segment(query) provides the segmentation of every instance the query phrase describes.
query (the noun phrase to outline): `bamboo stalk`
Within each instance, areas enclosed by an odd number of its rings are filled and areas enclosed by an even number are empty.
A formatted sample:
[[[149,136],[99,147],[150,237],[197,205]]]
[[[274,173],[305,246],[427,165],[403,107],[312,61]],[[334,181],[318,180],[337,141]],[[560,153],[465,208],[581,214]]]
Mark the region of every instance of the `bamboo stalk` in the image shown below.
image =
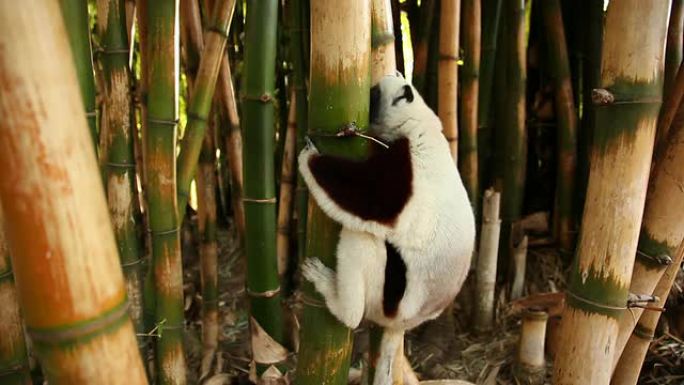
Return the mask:
[[[603,47],[601,90],[595,94],[594,102],[602,104],[597,110],[597,131],[594,138],[588,189],[580,238],[566,299],[567,304],[563,314],[560,345],[565,347],[556,354],[554,383],[563,384],[608,383],[611,376],[620,316],[626,303],[638,238],[638,226],[641,222],[645,199],[657,117],[662,91],[662,66],[669,0],[646,4],[637,0],[625,0],[609,3],[606,22],[606,34]],[[637,59],[633,55],[636,49],[641,53]],[[616,212],[621,217],[615,221]]]
[[[243,154],[244,182],[244,201],[246,232],[245,242],[247,261],[247,289],[250,296],[252,329],[262,330],[277,345],[284,342],[283,318],[280,302],[280,284],[278,275],[276,249],[276,195],[274,165],[275,111],[274,98],[278,5],[277,0],[250,0],[247,6],[245,65],[242,102],[244,142],[246,150]],[[252,341],[252,350],[259,374],[269,366],[285,359],[280,355],[269,357],[265,346],[253,336]]]
[[[175,152],[177,139],[179,54],[178,27],[178,0],[165,0],[147,3],[141,13],[141,22],[148,32],[141,47],[144,82],[147,91],[146,136],[144,140],[144,159],[147,178],[147,193],[149,213],[149,222],[152,244],[152,281],[155,294],[155,326],[159,331],[159,336],[156,340],[156,355],[157,383],[162,384],[185,384],[185,361],[183,349],[183,295],[179,229],[180,223],[177,213]]]
[[[612,385],[632,385],[636,384],[646,355],[651,342],[655,336],[655,332],[661,313],[657,308],[664,308],[666,302],[675,279],[679,271],[684,253],[684,243],[680,243],[676,251],[673,259],[673,263],[666,268],[664,273],[659,280],[653,292],[658,299],[655,303],[649,305],[657,310],[652,310],[644,312],[630,336],[613,372]]]
[[[419,10],[420,23],[416,27],[418,37],[412,40],[414,47],[414,56],[413,83],[415,87],[421,95],[426,95],[426,89],[428,62],[428,55],[430,43],[430,38],[432,30],[431,25],[435,17],[435,4],[437,0],[422,0]],[[414,25],[412,22],[412,30]]]
[[[404,50],[403,52],[404,43],[401,19],[401,5],[399,0],[390,0],[391,6],[394,40],[395,61],[398,72],[402,74],[405,78],[406,75],[405,66]]]
[[[524,288],[526,267],[528,244],[528,236],[523,235],[522,239],[514,248],[512,252],[514,269],[513,281],[511,287],[511,292],[510,299],[514,300],[522,297]]]
[[[458,75],[459,45],[459,33],[461,0],[441,0],[439,18],[439,51],[438,84],[438,115],[442,123],[444,135],[447,139],[453,160],[457,164],[458,146],[458,125],[457,110],[458,100],[457,96],[458,90]]]
[[[574,250],[575,236],[573,200],[575,193],[575,178],[577,159],[577,118],[573,95],[571,75],[560,0],[543,0],[541,5],[547,38],[550,63],[550,69],[554,84],[556,111],[558,129],[557,133],[558,159],[556,187],[555,208],[557,221],[554,228],[561,249],[570,253]]]
[[[680,189],[684,181],[684,170],[681,166],[684,161],[684,122],[677,122],[663,142],[664,148],[655,155],[646,200],[630,287],[630,292],[637,294],[651,294],[670,263],[675,259],[677,247],[684,236],[684,225],[681,220],[684,210],[684,192]],[[617,338],[614,362],[617,363],[620,353],[630,337],[636,322],[643,313],[643,309],[633,308],[620,319],[620,330]]]
[[[133,136],[138,134],[132,124],[133,106],[130,91],[131,77],[128,65],[129,55],[128,50],[129,46],[125,26],[125,3],[119,0],[99,0],[97,26],[103,49],[102,65],[105,84],[103,86],[103,134],[101,152],[106,161],[104,167],[105,188],[109,210],[126,283],[130,305],[129,309],[137,334],[144,333],[142,285],[142,260],[143,248],[138,233],[138,207],[136,179],[136,165],[133,144]]]
[[[0,311],[0,333],[3,337],[0,341],[0,383],[7,385],[32,385],[26,344],[24,336],[23,323],[20,312],[10,260],[9,249],[4,235],[2,209],[0,205],[0,308],[4,310]]]
[[[102,181],[77,86],[77,78],[64,25],[56,2],[27,0],[20,3],[0,2],[0,46],[4,47],[0,60],[1,86],[0,103],[0,162],[8,166],[0,180],[0,200],[7,224],[6,235],[10,246],[17,291],[27,330],[48,382],[53,385],[68,384],[148,384],[137,348],[132,324],[126,310],[126,293],[102,188]]]
[[[354,121],[361,130],[367,128],[370,80],[371,30],[371,14],[370,5],[367,1],[359,0],[350,1],[341,9],[335,0],[311,1],[311,60],[309,134],[316,139],[316,144],[321,153],[350,157],[362,157],[368,142],[353,138],[342,140],[329,136]],[[302,323],[296,385],[317,385],[322,384],[339,385],[346,384],[352,345],[351,331],[343,325],[321,304],[322,300],[310,283],[303,285],[303,296],[318,299],[305,301],[301,319]],[[310,199],[308,216],[306,255],[317,257],[328,266],[335,266],[335,254],[340,226],[324,214],[314,201]],[[340,62],[349,63],[348,67],[339,68]],[[339,39],[342,35],[350,38]]]
[[[668,145],[668,141],[670,137],[669,132],[684,97],[684,66],[680,65],[679,70],[674,79],[674,83],[670,85],[668,96],[662,100],[664,100],[663,105],[660,111],[656,132],[656,154],[664,147]]]
[[[376,84],[384,75],[395,75],[397,67],[395,49],[395,37],[393,29],[392,12],[390,0],[371,0],[371,24],[372,28],[371,35],[371,43],[372,47],[371,60],[371,84]]]
[[[675,78],[682,62],[683,52],[684,48],[682,43],[684,36],[684,0],[672,0],[666,47],[664,77],[664,87],[663,92],[664,100],[669,99],[671,90],[672,90]]]
[[[480,0],[463,0],[462,6],[463,20],[463,41],[464,63],[461,69],[461,85],[462,95],[460,101],[460,118],[459,165],[459,171],[470,200],[473,211],[479,215],[479,202],[480,198],[479,185],[478,152],[478,105],[480,78],[479,79],[480,63],[481,15]]]
[[[95,81],[88,18],[88,9],[87,0],[60,0],[61,10],[69,40],[72,54],[72,58],[76,69],[83,103],[93,144],[97,154],[98,137],[96,95]]]
[[[545,343],[546,327],[548,316],[546,312],[535,310],[529,310],[525,315],[523,319],[522,324],[516,364],[514,370],[514,376],[518,383],[530,385],[539,385],[544,384],[546,368],[545,359]]]
[[[193,92],[187,111],[188,121],[180,147],[178,158],[177,186],[178,190],[178,214],[180,221],[184,216],[191,182],[194,177],[206,129],[213,96],[219,73],[229,30],[235,4],[235,0],[222,0],[215,3],[210,24],[207,28],[206,44],[203,48]]]
[[[296,95],[293,89],[291,93],[287,129],[284,144],[283,157],[281,171],[277,225],[276,252],[278,264],[278,273],[282,280],[290,261],[290,228],[293,204],[293,193],[295,181],[295,149],[297,123],[296,120]]]
[[[499,216],[500,200],[500,193],[496,192],[490,188],[484,192],[481,232],[480,235],[480,243],[477,261],[476,276],[477,294],[475,297],[477,303],[475,307],[474,327],[477,332],[482,333],[491,330],[494,320],[494,300],[499,242],[500,222]]]
[[[492,153],[492,119],[491,106],[494,101],[493,92],[495,61],[497,54],[497,40],[500,25],[502,0],[481,0],[482,4],[481,11],[481,59],[479,73],[478,100],[477,108],[478,114],[477,120],[478,128],[477,140],[479,185],[483,186],[488,178],[490,166],[490,160]],[[482,192],[478,190],[477,194],[478,204]]]

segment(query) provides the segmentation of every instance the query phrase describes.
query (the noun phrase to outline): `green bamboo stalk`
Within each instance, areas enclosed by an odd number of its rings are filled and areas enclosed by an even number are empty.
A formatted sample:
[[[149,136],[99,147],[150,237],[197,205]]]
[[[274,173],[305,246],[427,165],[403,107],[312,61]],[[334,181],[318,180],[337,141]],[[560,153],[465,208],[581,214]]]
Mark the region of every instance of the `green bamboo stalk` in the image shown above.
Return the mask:
[[[584,8],[586,21],[585,46],[585,56],[582,81],[583,106],[581,126],[578,135],[577,183],[575,190],[576,201],[575,206],[575,219],[578,224],[581,220],[587,188],[589,171],[589,160],[595,127],[595,120],[596,108],[591,101],[592,90],[599,87],[601,72],[601,54],[603,38],[603,24],[604,18],[603,1],[597,0],[587,0],[588,5]]]
[[[246,232],[245,244],[248,270],[247,285],[251,306],[252,328],[259,327],[277,343],[282,344],[284,340],[283,319],[280,301],[280,285],[277,268],[276,245],[276,190],[274,176],[274,146],[275,114],[274,97],[276,48],[277,42],[278,4],[277,0],[250,0],[247,5],[246,37],[242,103],[244,142],[243,164],[244,174],[244,201]],[[260,340],[253,337],[252,348],[255,361],[261,370],[284,359],[282,356],[268,357]]]
[[[525,124],[526,120],[526,78],[527,74],[526,57],[526,34],[525,1],[517,0],[505,4],[503,8],[505,15],[505,27],[502,31],[502,42],[506,45],[505,54],[505,59],[500,62],[506,81],[507,88],[505,93],[501,119],[497,118],[500,141],[497,150],[499,159],[498,168],[498,182],[494,185],[501,194],[501,217],[502,221],[499,252],[500,266],[508,266],[508,260],[509,250],[512,246],[510,237],[513,224],[520,219],[524,194],[527,145]],[[503,268],[498,271],[507,271]]]
[[[477,136],[478,168],[480,189],[484,188],[486,184],[492,151],[492,115],[490,106],[494,103],[493,92],[495,61],[497,54],[497,40],[500,25],[502,0],[482,0],[481,13],[481,60],[479,72],[479,84],[477,110],[477,115],[478,132]],[[480,202],[483,191],[478,191],[476,202]]]
[[[103,48],[102,64],[104,81],[103,89],[104,93],[102,131],[107,135],[103,138],[101,152],[106,161],[104,165],[104,175],[108,204],[122,266],[124,271],[130,304],[129,308],[137,334],[144,334],[142,288],[142,256],[143,250],[138,233],[137,213],[139,209],[136,188],[136,167],[132,137],[138,133],[132,125],[133,106],[130,92],[131,76],[128,65],[129,58],[127,33],[125,27],[125,5],[123,0],[99,0],[97,25]]]
[[[670,1],[663,1],[646,3],[639,0],[622,0],[608,3],[602,65],[601,90],[595,93],[593,101],[599,105],[596,114],[596,130],[593,144],[587,198],[576,256],[570,276],[561,328],[560,347],[555,360],[554,383],[559,385],[593,383],[606,384],[610,381],[620,322],[626,305],[645,200],[658,112],[662,95],[664,45]]]
[[[297,130],[296,143],[296,155],[304,148],[306,131],[308,124],[308,107],[307,90],[305,80],[304,58],[309,51],[305,44],[304,36],[309,34],[308,20],[305,16],[305,0],[292,0],[285,3],[291,9],[290,13],[293,27],[289,46],[290,57],[293,67],[292,80],[295,94]],[[295,198],[297,246],[297,260],[303,260],[305,254],[308,195],[308,189],[300,173],[297,173],[297,178],[295,192]]]
[[[669,98],[680,64],[682,61],[684,48],[682,43],[684,35],[684,0],[672,0],[671,10],[667,38],[665,60],[663,99]]]
[[[138,352],[132,323],[127,313],[126,293],[102,186],[102,181],[87,124],[67,35],[57,2],[26,0],[21,2],[0,2],[0,70],[1,76],[0,114],[0,162],[9,166],[0,179],[0,201],[6,221],[5,233],[12,250],[11,256],[19,302],[34,352],[40,361],[48,383],[52,385],[80,385],[97,383],[147,385],[143,365]]]
[[[212,20],[208,26],[205,46],[202,52],[197,76],[187,112],[188,122],[180,147],[178,158],[178,217],[182,221],[189,196],[190,185],[195,174],[210,111],[216,84],[222,60],[235,4],[235,0],[220,0],[215,3],[212,12]]]
[[[577,119],[573,95],[572,82],[560,0],[543,0],[541,4],[545,28],[546,39],[548,43],[547,50],[550,62],[550,73],[553,78],[558,129],[557,134],[558,158],[555,205],[555,217],[558,221],[554,225],[560,248],[565,251],[570,253],[574,250],[575,236],[573,203],[575,191],[575,178],[577,158]]]
[[[147,90],[146,137],[144,141],[149,223],[152,243],[152,270],[155,295],[155,325],[159,331],[156,348],[157,383],[162,384],[185,384],[185,361],[183,349],[183,295],[178,212],[176,196],[175,154],[177,137],[179,74],[179,46],[177,26],[178,8],[179,4],[177,0],[147,2],[141,15],[141,23],[145,25],[147,35],[141,47],[143,54],[143,81]]]
[[[464,59],[464,63],[461,69],[461,83],[459,147],[459,170],[474,212],[479,218],[479,186],[478,155],[478,106],[480,74],[481,0],[462,0],[462,43]]]
[[[362,130],[368,126],[369,90],[370,86],[371,22],[370,3],[362,0],[349,1],[342,9],[335,0],[319,0],[311,3],[311,60],[309,134],[314,139],[319,150],[325,154],[360,158],[365,153],[367,142],[353,138],[343,140],[332,138],[331,134],[354,122]],[[351,330],[342,325],[324,306],[321,298],[310,283],[305,283],[303,287],[304,303],[301,319],[302,323],[296,385],[339,385],[346,384],[352,345]],[[340,226],[323,213],[314,201],[310,199],[308,217],[306,255],[319,257],[327,266],[334,266]],[[342,70],[338,67],[339,62],[351,63]],[[343,40],[340,36],[349,37]]]
[[[10,260],[9,249],[4,235],[2,211],[0,206],[0,309],[0,333],[3,337],[0,341],[0,383],[7,385],[28,385],[32,384],[23,327],[23,322],[21,318]]]
[[[67,31],[74,63],[76,68],[83,103],[92,141],[97,154],[99,138],[97,123],[96,91],[95,84],[88,18],[88,0],[60,0],[61,11]]]

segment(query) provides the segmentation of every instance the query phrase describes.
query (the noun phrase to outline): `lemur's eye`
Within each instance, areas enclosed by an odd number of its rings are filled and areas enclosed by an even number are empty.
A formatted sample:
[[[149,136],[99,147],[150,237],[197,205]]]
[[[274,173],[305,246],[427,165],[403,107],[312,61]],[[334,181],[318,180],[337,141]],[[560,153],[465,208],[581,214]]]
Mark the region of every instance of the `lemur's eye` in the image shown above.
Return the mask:
[[[397,104],[400,100],[405,99],[406,99],[407,103],[411,103],[414,99],[413,91],[409,85],[405,85],[403,88],[403,93],[402,95],[395,98],[392,103],[393,106]]]

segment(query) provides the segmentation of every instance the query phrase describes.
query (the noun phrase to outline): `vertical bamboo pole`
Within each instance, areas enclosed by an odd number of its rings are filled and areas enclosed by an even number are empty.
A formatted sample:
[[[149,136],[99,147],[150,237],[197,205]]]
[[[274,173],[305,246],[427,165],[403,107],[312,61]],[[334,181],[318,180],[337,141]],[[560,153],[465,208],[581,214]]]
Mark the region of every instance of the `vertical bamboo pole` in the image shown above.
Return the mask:
[[[666,147],[655,154],[646,200],[630,287],[630,292],[637,294],[651,294],[667,267],[675,259],[677,247],[684,236],[684,224],[681,219],[684,214],[684,191],[680,188],[684,182],[684,169],[682,165],[684,161],[684,126],[681,121],[676,123],[663,143]],[[620,320],[620,329],[617,339],[615,361],[619,360],[619,356],[643,310],[638,308],[634,308],[625,313]]]
[[[104,165],[105,188],[110,213],[122,266],[125,275],[131,313],[137,333],[144,333],[142,290],[142,258],[143,248],[138,233],[137,213],[139,209],[137,205],[136,167],[133,144],[133,137],[137,132],[132,125],[133,106],[130,91],[131,77],[128,65],[129,47],[125,26],[125,5],[123,0],[99,0],[97,26],[103,49],[102,65],[105,84],[103,84],[104,97],[102,126],[104,135],[102,139],[101,154],[105,160]]]
[[[603,91],[596,93],[594,102],[602,104],[597,110],[597,130],[594,138],[587,196],[580,239],[567,293],[567,302],[561,326],[561,349],[556,356],[554,382],[559,385],[592,383],[605,384],[610,380],[620,317],[626,302],[645,199],[657,117],[662,90],[664,44],[670,1],[664,0],[648,3],[637,0],[625,0],[609,3],[603,52],[601,84]],[[636,57],[632,53],[638,50],[641,54]]]
[[[412,40],[414,47],[414,57],[413,84],[420,94],[426,96],[426,89],[428,62],[428,57],[431,33],[433,29],[431,26],[436,15],[435,8],[437,0],[422,0],[419,10],[419,17],[420,21],[417,25],[412,23],[411,26],[412,30],[416,27],[416,38]]]
[[[499,216],[500,198],[500,194],[492,189],[485,190],[483,201],[482,225],[480,236],[480,243],[477,261],[476,276],[476,289],[477,293],[476,298],[477,303],[475,307],[474,328],[477,332],[482,333],[491,330],[494,322],[494,298],[496,281],[497,259],[499,244],[500,221]]]
[[[243,155],[244,183],[244,204],[246,224],[247,288],[250,297],[252,330],[260,330],[259,336],[270,338],[273,344],[282,344],[284,339],[283,320],[280,299],[280,285],[277,268],[276,243],[276,195],[274,165],[275,114],[274,97],[278,12],[278,3],[274,0],[250,0],[247,5],[246,40],[245,49],[242,108],[245,151]],[[279,354],[271,357],[262,340],[252,334],[252,349],[258,372],[286,358]]]
[[[614,370],[611,385],[636,385],[646,355],[651,342],[655,334],[656,328],[661,314],[657,309],[643,313],[628,340]],[[675,252],[673,263],[668,266],[654,289],[653,294],[658,297],[658,301],[651,305],[655,308],[662,308],[664,307],[675,279],[679,271],[684,253],[684,243],[680,243],[679,247]]]
[[[4,117],[0,122],[0,162],[8,166],[0,180],[0,200],[7,225],[6,229],[20,302],[26,326],[48,382],[53,385],[106,384],[147,384],[127,308],[126,294],[96,158],[79,94],[76,71],[71,58],[69,45],[57,2],[27,0],[20,3],[0,2],[0,89],[0,114]]]
[[[92,141],[97,154],[98,137],[97,120],[96,94],[91,45],[88,18],[88,9],[87,0],[60,0],[61,9],[71,48],[72,58],[76,68],[83,104],[84,106]]]
[[[479,202],[480,198],[479,185],[478,152],[478,105],[480,78],[479,79],[481,46],[481,0],[463,0],[462,8],[464,65],[461,69],[461,87],[462,93],[460,101],[460,115],[459,170],[474,212],[479,219]]]
[[[141,22],[148,32],[141,47],[144,82],[147,91],[146,136],[144,140],[145,167],[147,179],[147,192],[152,249],[152,271],[155,302],[155,323],[161,335],[156,340],[156,363],[158,384],[185,384],[185,361],[183,347],[183,295],[179,229],[180,223],[177,213],[175,160],[177,133],[179,78],[179,41],[178,0],[165,0],[146,3],[141,14]]]
[[[560,0],[543,0],[541,4],[547,38],[550,63],[550,71],[553,78],[558,129],[557,134],[558,158],[555,205],[555,217],[558,221],[554,225],[560,248],[565,251],[571,253],[574,249],[574,236],[575,232],[573,203],[575,191],[575,178],[577,158],[577,119],[574,101],[567,47]]]
[[[438,115],[442,123],[444,134],[448,142],[452,157],[457,163],[458,147],[458,122],[457,113],[458,71],[459,49],[459,32],[461,0],[441,0],[439,18],[439,56],[438,79]]]
[[[342,140],[329,136],[354,121],[361,130],[367,128],[370,79],[371,27],[371,12],[369,2],[361,0],[348,1],[345,7],[340,8],[335,0],[311,1],[311,60],[309,133],[322,153],[351,157],[360,157],[365,151],[367,142],[352,138]],[[351,331],[336,320],[325,307],[312,285],[308,283],[303,286],[305,300],[301,319],[302,323],[301,341],[296,380],[296,385],[317,385],[322,384],[337,385],[346,384],[352,345]],[[311,199],[308,214],[307,256],[318,256],[327,266],[335,266],[335,251],[339,235],[339,225],[325,215]],[[338,63],[350,63],[341,68]]]
[[[293,202],[293,193],[295,181],[295,153],[296,131],[297,127],[296,123],[296,94],[294,90],[291,93],[287,127],[284,143],[283,157],[281,169],[279,200],[277,219],[277,228],[276,251],[278,263],[278,274],[282,279],[288,267],[290,259],[290,237],[291,231],[290,227],[292,214]]]
[[[32,385],[23,327],[23,322],[21,318],[10,260],[9,249],[4,235],[2,210],[0,205],[0,309],[0,335],[4,337],[0,338],[0,383],[7,385]]]
[[[395,61],[396,63],[397,71],[405,77],[406,73],[405,68],[405,61],[403,47],[404,47],[404,43],[401,18],[402,7],[399,0],[390,0],[391,6],[394,40]]]
[[[207,125],[207,121],[222,60],[232,17],[235,4],[235,0],[222,0],[215,2],[210,24],[207,29],[207,40],[201,56],[197,77],[195,81],[193,93],[188,106],[188,123],[180,147],[178,162],[177,186],[178,190],[178,216],[182,221],[189,196],[190,185],[195,173]]]
[[[396,72],[395,37],[393,29],[392,13],[390,0],[373,0],[371,3],[371,24],[372,28],[371,33],[371,43],[372,47],[371,60],[371,84],[376,84],[384,75],[394,75]]]
[[[664,99],[669,98],[670,92],[674,83],[674,80],[682,61],[684,46],[683,48],[684,28],[684,0],[672,0],[671,10],[667,38],[665,58],[664,81],[664,88],[663,93]]]
[[[545,344],[546,328],[548,317],[547,312],[536,310],[530,310],[524,316],[522,323],[519,345],[517,355],[517,361],[514,370],[514,376],[519,384],[538,385],[544,384],[546,371],[545,356]]]

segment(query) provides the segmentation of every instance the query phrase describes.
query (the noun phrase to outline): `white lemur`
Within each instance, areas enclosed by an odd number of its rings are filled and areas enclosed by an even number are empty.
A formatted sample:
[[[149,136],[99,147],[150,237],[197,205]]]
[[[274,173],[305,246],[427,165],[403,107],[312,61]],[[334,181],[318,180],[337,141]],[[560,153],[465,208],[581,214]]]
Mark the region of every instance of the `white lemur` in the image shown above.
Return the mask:
[[[303,264],[302,273],[323,296],[330,312],[349,328],[356,328],[364,317],[385,328],[373,385],[391,385],[392,362],[405,330],[413,328],[425,321],[436,318],[458,293],[468,272],[474,244],[475,228],[473,213],[459,174],[450,154],[440,121],[412,86],[399,76],[387,76],[371,89],[370,134],[389,144],[388,148],[374,144],[372,153],[366,160],[356,161],[323,155],[310,143],[299,155],[299,169],[313,197],[324,212],[343,226],[337,248],[336,272],[327,267],[318,258],[308,258]]]

